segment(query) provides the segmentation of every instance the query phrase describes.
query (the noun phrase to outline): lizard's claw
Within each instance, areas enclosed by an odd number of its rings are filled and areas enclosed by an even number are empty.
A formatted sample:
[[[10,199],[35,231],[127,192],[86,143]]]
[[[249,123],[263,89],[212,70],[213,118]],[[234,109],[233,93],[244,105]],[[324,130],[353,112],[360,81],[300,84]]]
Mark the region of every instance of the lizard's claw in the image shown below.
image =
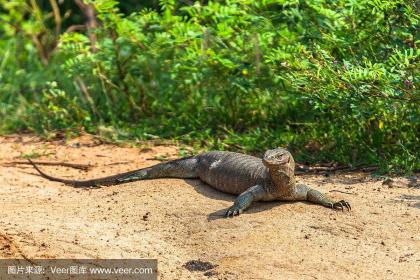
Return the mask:
[[[236,216],[242,213],[244,211],[238,207],[240,206],[234,205],[233,206],[229,208],[226,212],[225,217],[231,217]]]
[[[344,211],[344,207],[345,208],[349,211],[351,210],[351,206],[350,205],[347,201],[342,200],[331,204],[331,208],[335,209],[339,209],[343,211]]]

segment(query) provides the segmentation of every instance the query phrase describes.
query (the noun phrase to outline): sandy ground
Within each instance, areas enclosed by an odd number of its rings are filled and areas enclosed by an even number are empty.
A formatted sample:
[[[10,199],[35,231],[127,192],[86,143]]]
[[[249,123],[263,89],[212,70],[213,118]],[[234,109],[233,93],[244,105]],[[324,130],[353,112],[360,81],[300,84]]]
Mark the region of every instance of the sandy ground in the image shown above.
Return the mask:
[[[40,178],[29,165],[0,166],[0,258],[158,258],[159,279],[420,279],[420,188],[416,187],[382,185],[383,179],[364,173],[321,175],[302,175],[297,179],[328,193],[332,198],[348,200],[354,209],[350,212],[341,212],[302,202],[292,203],[256,203],[250,210],[238,217],[227,219],[217,216],[233,203],[234,197],[214,190],[197,180],[163,179],[137,182],[97,189],[77,189]],[[95,165],[89,172],[63,167],[41,166],[48,173],[68,178],[92,178],[157,164],[156,156],[178,157],[176,146],[158,146],[141,149],[98,144],[88,136],[68,141],[42,142],[33,137],[0,137],[0,165],[12,161],[24,154],[43,154],[39,160],[62,161]],[[209,262],[216,267],[205,271],[189,271],[184,264],[193,260]]]

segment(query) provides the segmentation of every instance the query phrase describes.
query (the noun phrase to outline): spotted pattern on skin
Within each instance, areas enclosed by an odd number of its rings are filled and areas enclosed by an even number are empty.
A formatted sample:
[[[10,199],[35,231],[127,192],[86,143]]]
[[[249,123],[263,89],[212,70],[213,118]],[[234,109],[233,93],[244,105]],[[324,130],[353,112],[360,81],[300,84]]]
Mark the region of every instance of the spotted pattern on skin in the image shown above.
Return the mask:
[[[217,167],[222,161],[220,158],[219,160],[217,160],[212,163],[211,162],[210,169],[213,169]]]

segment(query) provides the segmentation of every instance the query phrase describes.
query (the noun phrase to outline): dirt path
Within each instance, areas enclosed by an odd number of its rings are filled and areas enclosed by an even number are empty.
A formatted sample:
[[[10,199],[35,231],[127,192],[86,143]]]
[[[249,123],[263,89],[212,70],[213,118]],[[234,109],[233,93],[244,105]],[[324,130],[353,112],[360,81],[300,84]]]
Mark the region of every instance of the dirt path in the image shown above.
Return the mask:
[[[420,188],[382,186],[382,181],[367,174],[344,174],[328,176],[308,175],[300,176],[299,180],[325,191],[337,199],[345,199],[351,202],[354,211],[344,213],[305,203],[259,203],[243,215],[230,219],[222,219],[216,216],[233,203],[234,197],[220,193],[195,180],[162,179],[87,190],[74,188],[42,179],[27,165],[10,167],[0,166],[0,199],[2,214],[0,218],[0,257],[55,258],[158,258],[159,279],[390,279],[420,279]],[[69,141],[41,142],[32,137],[0,137],[0,165],[13,160],[21,154],[47,154],[40,159],[72,162],[96,165],[91,171],[86,172],[70,168],[42,166],[43,170],[55,175],[70,178],[91,178],[148,166],[159,162],[149,159],[159,155],[178,157],[177,148],[173,146],[159,146],[148,149],[124,148],[108,145],[97,145],[88,136]],[[197,272],[190,271],[182,266],[190,260],[207,261],[217,266],[212,270]]]

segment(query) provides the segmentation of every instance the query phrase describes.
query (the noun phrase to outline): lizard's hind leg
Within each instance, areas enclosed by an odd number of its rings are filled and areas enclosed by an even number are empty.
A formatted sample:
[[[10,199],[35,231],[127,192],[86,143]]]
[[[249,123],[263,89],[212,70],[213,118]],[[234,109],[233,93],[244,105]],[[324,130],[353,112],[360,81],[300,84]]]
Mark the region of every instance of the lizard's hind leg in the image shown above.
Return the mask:
[[[198,178],[197,169],[198,161],[196,157],[188,157],[162,163],[146,168],[137,171],[127,175],[127,176],[117,179],[120,183],[146,179],[167,178]]]

